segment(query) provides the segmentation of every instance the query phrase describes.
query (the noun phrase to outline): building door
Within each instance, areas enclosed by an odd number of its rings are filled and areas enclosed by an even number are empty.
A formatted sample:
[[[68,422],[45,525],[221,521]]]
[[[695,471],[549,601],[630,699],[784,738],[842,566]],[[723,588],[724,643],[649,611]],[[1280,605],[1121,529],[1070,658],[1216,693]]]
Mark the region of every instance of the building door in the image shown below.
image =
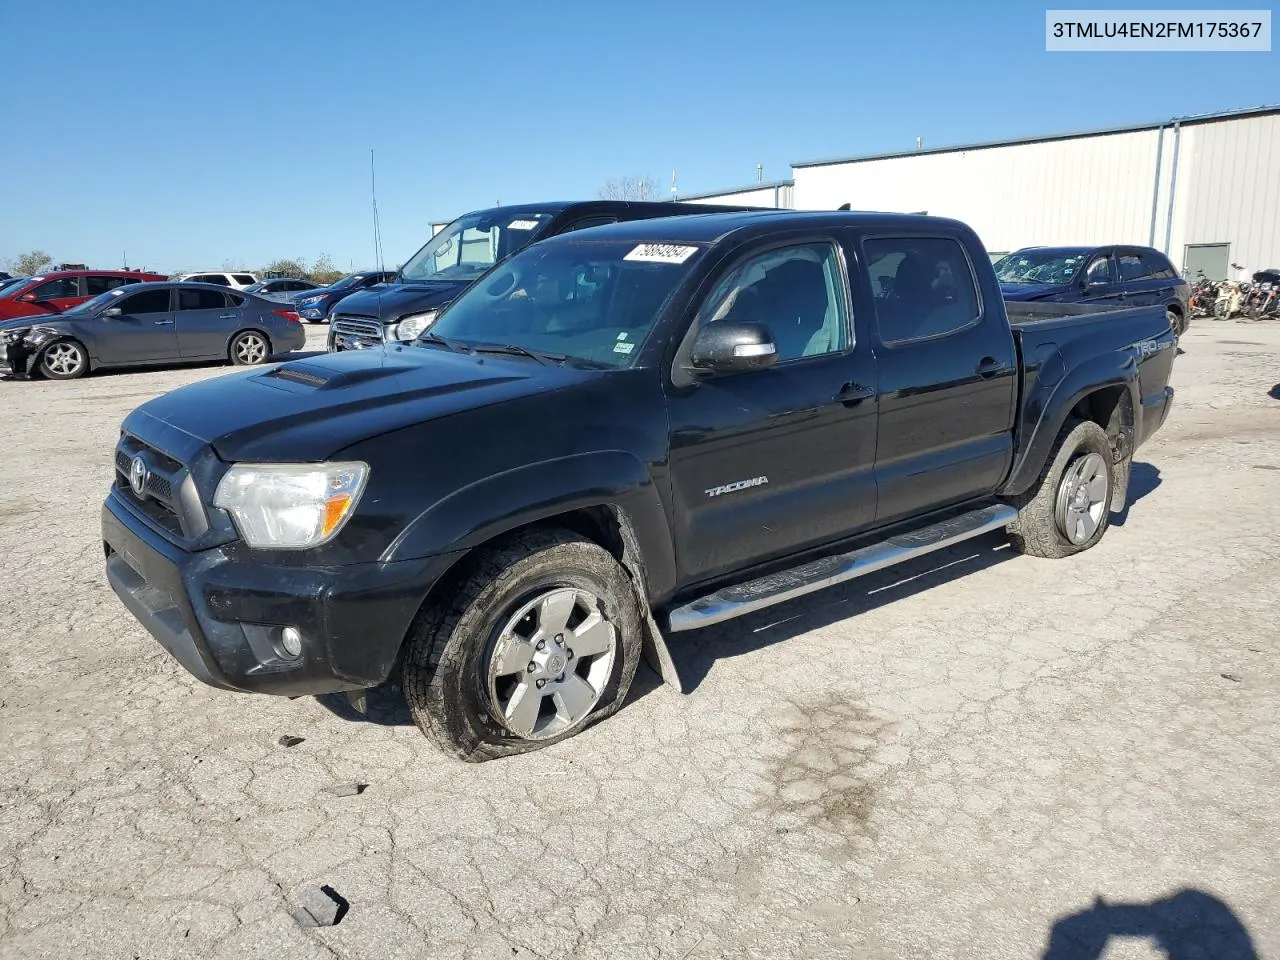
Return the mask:
[[[1193,284],[1197,281],[1201,272],[1209,279],[1219,281],[1228,279],[1229,255],[1229,244],[1189,244],[1185,246],[1184,261],[1182,272],[1183,277]]]

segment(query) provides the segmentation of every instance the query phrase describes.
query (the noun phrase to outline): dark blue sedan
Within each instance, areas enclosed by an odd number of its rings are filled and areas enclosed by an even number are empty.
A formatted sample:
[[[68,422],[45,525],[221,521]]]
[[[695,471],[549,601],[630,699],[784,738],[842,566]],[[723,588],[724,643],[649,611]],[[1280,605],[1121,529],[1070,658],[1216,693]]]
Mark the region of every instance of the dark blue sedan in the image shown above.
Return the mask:
[[[349,295],[377,284],[387,282],[395,276],[395,271],[366,271],[349,274],[327,287],[308,291],[295,296],[293,301],[302,319],[307,322],[316,323],[326,321],[337,302]]]
[[[1190,285],[1183,279],[1165,255],[1147,246],[1109,246],[1033,247],[1014,251],[993,264],[1006,301],[1080,302],[1116,306],[1147,306],[1162,304],[1169,316],[1171,326],[1179,337],[1186,330],[1189,314]]]

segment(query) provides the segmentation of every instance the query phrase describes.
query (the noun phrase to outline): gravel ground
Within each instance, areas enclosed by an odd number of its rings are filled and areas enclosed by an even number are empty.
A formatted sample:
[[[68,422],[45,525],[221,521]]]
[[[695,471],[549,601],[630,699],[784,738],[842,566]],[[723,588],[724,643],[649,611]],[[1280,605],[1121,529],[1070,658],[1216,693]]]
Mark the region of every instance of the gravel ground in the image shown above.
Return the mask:
[[[973,957],[977,958],[1280,957],[1279,681],[1276,600],[1280,571],[1280,325],[1198,322],[1175,365],[1176,407],[1163,431],[1138,453],[1131,508],[1096,549],[1064,562],[1017,557],[998,536],[680,640],[674,654],[692,692],[676,695],[642,667],[634,700],[615,718],[562,745],[525,757],[468,767],[436,754],[397,710],[365,722],[331,704],[217,692],[190,679],[127,614],[105,583],[97,524],[118,423],[131,408],[162,391],[229,371],[226,367],[94,375],[76,383],[0,382],[7,453],[0,471],[0,958],[448,958]],[[305,928],[291,916],[304,885],[328,885],[350,905],[335,927]],[[324,788],[353,781],[368,787],[339,797]]]

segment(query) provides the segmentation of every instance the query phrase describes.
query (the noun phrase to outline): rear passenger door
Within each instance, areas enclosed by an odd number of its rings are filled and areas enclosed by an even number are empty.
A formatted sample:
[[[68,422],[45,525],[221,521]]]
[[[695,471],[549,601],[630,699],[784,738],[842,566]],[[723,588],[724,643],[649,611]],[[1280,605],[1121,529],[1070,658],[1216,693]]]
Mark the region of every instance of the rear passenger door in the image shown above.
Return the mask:
[[[1126,289],[1126,303],[1130,306],[1166,305],[1177,299],[1174,291],[1175,275],[1171,265],[1166,262],[1153,250],[1119,250],[1121,273]]]
[[[177,288],[177,303],[176,318],[179,352],[183,359],[210,359],[226,357],[230,335],[235,332],[238,313],[228,305],[228,298],[234,296],[217,290],[194,288]]]
[[[874,290],[870,308],[875,318],[873,340],[879,376],[879,419],[875,459],[878,499],[877,524],[889,523],[936,508],[993,493],[1004,477],[1012,461],[1017,360],[1014,342],[999,302],[985,305],[966,247],[952,234],[915,233],[864,237],[862,247],[866,276],[892,278]]]

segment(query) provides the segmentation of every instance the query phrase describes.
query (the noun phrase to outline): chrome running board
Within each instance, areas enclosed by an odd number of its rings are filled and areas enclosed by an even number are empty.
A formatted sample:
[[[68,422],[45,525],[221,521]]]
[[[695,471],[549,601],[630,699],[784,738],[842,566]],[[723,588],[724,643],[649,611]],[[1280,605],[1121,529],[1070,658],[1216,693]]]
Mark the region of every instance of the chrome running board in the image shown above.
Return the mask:
[[[870,545],[848,553],[818,559],[797,567],[724,588],[672,610],[669,615],[669,632],[679,632],[701,628],[737,617],[892,566],[1006,526],[1016,518],[1018,512],[1007,505],[993,504]]]

